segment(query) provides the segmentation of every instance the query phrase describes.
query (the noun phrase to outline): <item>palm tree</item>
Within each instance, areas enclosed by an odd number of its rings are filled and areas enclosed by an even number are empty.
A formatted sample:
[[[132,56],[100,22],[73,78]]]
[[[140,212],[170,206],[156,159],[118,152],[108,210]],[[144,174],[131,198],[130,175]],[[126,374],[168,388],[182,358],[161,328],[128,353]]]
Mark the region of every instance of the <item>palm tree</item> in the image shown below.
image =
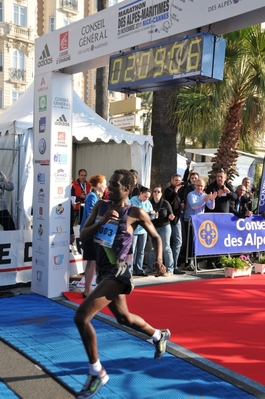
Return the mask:
[[[172,126],[178,127],[182,137],[191,139],[194,143],[199,143],[203,146],[209,146],[209,138],[214,139],[219,131],[219,147],[213,161],[212,171],[208,174],[210,181],[214,180],[218,169],[223,168],[227,170],[229,180],[233,180],[234,176],[237,175],[236,162],[238,155],[237,150],[241,144],[243,150],[250,149],[251,137],[261,131],[264,124],[263,108],[264,103],[265,65],[265,34],[258,25],[225,35],[227,43],[224,80],[220,83],[186,87],[174,91],[170,111],[169,120]],[[210,136],[205,136],[208,131]]]
[[[223,91],[223,104],[227,104],[227,110],[224,124],[217,153],[213,161],[212,170],[209,174],[210,181],[214,180],[218,169],[223,168],[227,171],[229,180],[233,180],[235,175],[237,175],[236,162],[238,156],[237,149],[239,148],[241,131],[243,141],[257,133],[257,129],[264,125],[264,111],[263,111],[265,88],[265,34],[261,29],[261,25],[256,25],[227,35],[227,58]]]
[[[192,147],[199,147],[203,148],[216,147],[218,143],[221,131],[222,117],[220,99],[215,85],[203,84],[194,86],[187,86],[173,91],[172,95],[171,104],[167,114],[167,118],[171,125],[177,127],[181,136],[179,147],[179,151],[183,151],[186,147],[186,140],[192,141]]]

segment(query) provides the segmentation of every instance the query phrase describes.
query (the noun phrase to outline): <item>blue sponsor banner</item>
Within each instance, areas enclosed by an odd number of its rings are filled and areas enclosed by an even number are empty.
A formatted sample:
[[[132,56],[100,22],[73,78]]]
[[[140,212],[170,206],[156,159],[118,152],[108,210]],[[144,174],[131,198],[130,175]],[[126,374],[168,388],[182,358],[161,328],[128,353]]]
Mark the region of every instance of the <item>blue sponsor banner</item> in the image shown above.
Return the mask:
[[[260,186],[259,194],[258,209],[258,213],[263,213],[261,212],[265,211],[265,171],[264,162],[263,165],[263,169]],[[264,161],[265,163],[265,158]]]
[[[231,253],[238,253],[264,251],[265,249],[265,218],[261,215],[255,215],[242,219],[228,213],[206,213],[201,215],[192,216],[192,222],[194,230],[194,251],[196,256],[205,255],[215,255]]]

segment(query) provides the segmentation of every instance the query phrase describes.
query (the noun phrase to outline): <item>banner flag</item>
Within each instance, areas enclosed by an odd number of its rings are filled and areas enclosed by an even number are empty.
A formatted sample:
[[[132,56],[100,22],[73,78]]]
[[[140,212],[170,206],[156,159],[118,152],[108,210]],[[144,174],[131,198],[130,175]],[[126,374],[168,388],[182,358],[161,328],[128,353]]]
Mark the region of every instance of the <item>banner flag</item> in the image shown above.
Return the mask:
[[[193,216],[192,217],[192,221],[194,233],[194,252],[196,256],[206,255],[217,255],[226,254],[256,252],[265,250],[265,218],[261,215],[252,215],[251,217],[239,218],[232,214],[227,213],[207,213]]]

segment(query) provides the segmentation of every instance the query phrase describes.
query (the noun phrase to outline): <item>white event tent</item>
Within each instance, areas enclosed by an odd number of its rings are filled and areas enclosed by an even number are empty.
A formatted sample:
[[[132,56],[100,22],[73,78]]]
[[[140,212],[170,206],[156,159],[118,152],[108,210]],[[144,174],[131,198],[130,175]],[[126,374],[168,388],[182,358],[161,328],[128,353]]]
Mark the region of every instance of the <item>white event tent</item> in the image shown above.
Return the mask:
[[[150,136],[130,133],[117,128],[99,116],[86,105],[74,91],[73,98],[73,149],[72,170],[74,180],[79,169],[84,168],[88,171],[89,176],[98,173],[106,175],[107,179],[116,168],[136,169],[139,174],[139,180],[144,185],[149,186],[150,182],[152,149],[154,139]],[[14,182],[15,190],[11,193],[5,193],[7,204],[12,208],[14,219],[18,229],[25,230],[30,227],[33,184],[33,116],[34,86],[33,82],[23,95],[11,106],[0,115],[0,169]]]

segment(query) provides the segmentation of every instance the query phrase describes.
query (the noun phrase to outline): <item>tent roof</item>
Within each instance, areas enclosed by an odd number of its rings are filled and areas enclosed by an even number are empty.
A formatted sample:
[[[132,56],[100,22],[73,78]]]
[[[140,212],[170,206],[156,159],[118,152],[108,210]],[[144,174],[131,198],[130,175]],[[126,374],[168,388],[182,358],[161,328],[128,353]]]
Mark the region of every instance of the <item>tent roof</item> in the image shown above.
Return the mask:
[[[213,158],[217,152],[217,148],[205,148],[201,149],[185,149],[185,152],[188,153],[193,153],[199,155],[205,156]],[[248,158],[250,158],[257,163],[263,163],[264,157],[262,156],[244,152],[237,150],[239,151],[237,151],[240,156],[244,156]]]
[[[137,142],[142,145],[147,142],[153,147],[153,140],[152,136],[130,133],[116,127],[105,120],[98,115],[84,103],[78,95],[74,91],[73,96],[73,136],[79,141],[86,139],[91,142],[95,142],[100,140],[106,143],[113,139],[117,143],[124,141],[128,144],[132,144],[133,142]],[[6,109],[0,116],[0,134],[3,135],[7,132],[10,134],[22,134],[28,129],[33,128],[33,111],[34,89],[34,83],[32,83],[23,95],[11,106]]]

